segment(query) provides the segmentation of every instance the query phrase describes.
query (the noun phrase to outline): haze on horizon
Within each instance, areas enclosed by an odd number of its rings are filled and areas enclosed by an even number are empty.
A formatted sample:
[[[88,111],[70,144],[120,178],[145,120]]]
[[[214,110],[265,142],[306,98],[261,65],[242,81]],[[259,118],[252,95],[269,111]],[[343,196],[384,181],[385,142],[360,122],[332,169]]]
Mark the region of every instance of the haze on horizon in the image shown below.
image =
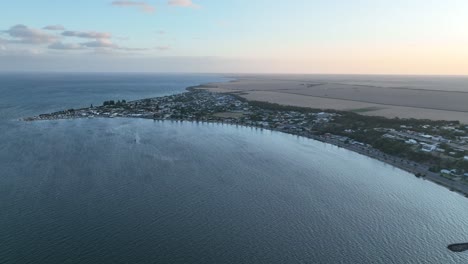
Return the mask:
[[[351,0],[347,1],[329,0],[291,0],[287,1],[247,0],[222,1],[216,0],[178,0],[114,1],[110,0],[52,1],[11,0],[2,2],[0,26],[0,71],[84,71],[167,72],[310,73],[389,74],[413,74],[468,75],[468,32],[466,28],[468,21],[468,2],[464,0],[395,0],[391,1],[375,0]]]

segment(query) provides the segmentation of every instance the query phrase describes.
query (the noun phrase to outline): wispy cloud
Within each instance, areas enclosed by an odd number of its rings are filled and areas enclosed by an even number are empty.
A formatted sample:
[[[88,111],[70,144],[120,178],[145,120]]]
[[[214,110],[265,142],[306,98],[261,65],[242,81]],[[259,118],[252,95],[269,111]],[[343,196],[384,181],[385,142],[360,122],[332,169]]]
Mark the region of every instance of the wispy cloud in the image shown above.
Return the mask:
[[[66,51],[69,50],[79,50],[94,49],[100,53],[104,52],[107,54],[111,54],[115,51],[136,52],[147,51],[151,49],[145,48],[126,47],[115,44],[111,41],[106,39],[96,39],[98,40],[88,42],[80,43],[70,43],[56,42],[48,46],[49,49]]]
[[[117,48],[118,46],[116,45],[111,41],[107,39],[96,39],[98,40],[82,43],[80,44],[84,46],[84,47],[95,48]]]
[[[161,51],[166,51],[171,49],[171,47],[169,46],[158,46],[154,48]]]
[[[49,25],[47,27],[46,25],[43,29],[45,30],[58,31],[64,31],[65,29],[65,27],[61,25]]]
[[[79,50],[84,48],[83,45],[74,43],[67,43],[59,42],[55,42],[48,46],[49,49],[62,50]]]
[[[201,7],[198,5],[193,3],[192,0],[169,0],[168,3],[170,6],[187,7],[196,8]]]
[[[30,28],[24,25],[19,24],[12,27],[8,30],[2,32],[9,35],[13,39],[7,41],[12,43],[33,44],[45,44],[53,42],[59,37],[49,34],[41,30],[37,29]]]
[[[145,48],[139,48],[123,47],[117,46],[116,49],[126,51],[147,51],[151,49]]]
[[[145,2],[129,1],[114,1],[111,3],[113,6],[126,7],[135,7],[140,8],[141,11],[147,13],[154,13],[155,11],[155,7],[154,7],[149,4]]]
[[[103,32],[96,32],[92,31],[88,32],[74,31],[64,31],[62,34],[63,36],[70,37],[86,38],[93,39],[108,39],[112,38],[112,34],[111,33]]]
[[[43,52],[37,49],[32,48],[30,49],[10,49],[4,46],[0,46],[0,56],[14,57],[15,59],[21,57],[27,57],[36,56],[42,54],[43,54]]]
[[[91,31],[64,31],[58,34],[49,34],[48,32],[38,29],[31,28],[24,25],[18,24],[7,30],[0,31],[5,37],[0,37],[0,45],[4,53],[21,50],[17,49],[7,50],[8,46],[4,46],[4,44],[24,44],[37,45],[39,49],[31,49],[29,53],[34,54],[42,51],[46,48],[52,50],[70,51],[77,50],[103,50],[129,52],[139,52],[152,50],[154,49],[121,46],[113,42],[113,38],[112,33]],[[60,30],[64,27],[57,25],[52,25],[43,28],[49,30]],[[82,39],[83,42],[69,40],[70,42],[63,41],[70,37]]]
[[[111,49],[125,51],[146,51],[150,49],[144,48],[124,47],[113,43],[111,40],[107,39],[97,39],[97,40],[89,42],[79,44],[83,47],[89,48],[104,49]]]

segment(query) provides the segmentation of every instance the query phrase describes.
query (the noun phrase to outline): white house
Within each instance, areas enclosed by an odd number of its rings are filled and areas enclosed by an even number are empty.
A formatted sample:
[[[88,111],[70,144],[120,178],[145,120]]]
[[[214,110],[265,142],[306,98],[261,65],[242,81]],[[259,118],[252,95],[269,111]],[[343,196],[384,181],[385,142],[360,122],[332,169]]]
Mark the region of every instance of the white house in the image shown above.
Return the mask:
[[[466,161],[468,161],[468,156],[465,156],[464,159]]]
[[[423,137],[422,138],[428,139],[432,139],[433,137],[434,136],[423,134],[419,136]]]
[[[444,170],[440,170],[442,171],[439,173],[444,174],[450,175],[451,173],[451,171],[446,169],[442,169]]]
[[[319,112],[321,113],[317,113],[316,116],[319,119],[324,119],[324,120],[328,119],[332,117],[332,114],[324,112]]]
[[[436,150],[437,148],[437,146],[433,145],[425,144],[423,145],[421,150],[425,152],[432,152]]]
[[[384,134],[382,137],[390,139],[395,139],[396,137],[396,136],[389,134]]]

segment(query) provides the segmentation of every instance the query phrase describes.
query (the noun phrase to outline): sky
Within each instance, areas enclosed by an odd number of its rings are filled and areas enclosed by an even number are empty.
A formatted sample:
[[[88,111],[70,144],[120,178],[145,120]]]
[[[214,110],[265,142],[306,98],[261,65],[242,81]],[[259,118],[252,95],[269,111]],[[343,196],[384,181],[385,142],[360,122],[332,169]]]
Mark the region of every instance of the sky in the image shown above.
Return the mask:
[[[0,71],[14,71],[179,72],[244,73],[412,74],[468,75],[468,1],[464,0],[245,0],[140,0],[136,1],[90,0],[0,0]]]

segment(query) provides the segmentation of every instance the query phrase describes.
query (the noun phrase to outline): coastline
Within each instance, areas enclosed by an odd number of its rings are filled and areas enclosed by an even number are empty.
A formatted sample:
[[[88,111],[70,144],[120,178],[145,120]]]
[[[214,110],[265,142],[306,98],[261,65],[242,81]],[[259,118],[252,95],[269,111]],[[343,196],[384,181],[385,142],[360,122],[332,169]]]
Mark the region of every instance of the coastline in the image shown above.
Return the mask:
[[[468,197],[468,185],[442,177],[439,173],[430,172],[429,167],[423,164],[408,160],[399,157],[386,154],[374,148],[357,144],[347,144],[333,137],[320,135],[315,135],[308,133],[293,132],[283,129],[267,127],[251,124],[236,123],[233,119],[229,118],[221,119],[222,118],[215,119],[201,120],[202,123],[207,123],[226,124],[261,129],[289,134],[306,138],[343,148],[379,161],[412,174],[419,178],[423,178],[442,186],[452,191]],[[176,121],[199,122],[198,120],[190,119],[170,118],[153,115],[150,116],[146,115],[134,114],[126,116],[90,116],[78,115],[60,116],[55,113],[51,113],[48,117],[32,118],[26,118],[22,120],[27,121],[45,120],[62,119],[89,118],[111,118],[118,117],[151,119],[161,121]],[[200,85],[187,87],[185,92],[172,96],[180,96],[185,94],[196,93],[199,91],[208,91],[208,93],[214,93],[211,91],[215,86],[208,84],[202,84]],[[138,104],[156,98],[148,98],[129,102]],[[218,94],[233,96],[235,98],[239,98],[239,94],[226,92]],[[89,110],[89,108],[77,109],[78,110]],[[250,102],[246,98],[246,102]],[[310,111],[314,110],[312,107]]]
[[[258,128],[298,136],[318,141],[351,151],[365,156],[379,161],[412,174],[419,178],[423,178],[448,189],[453,192],[455,192],[468,198],[468,186],[449,180],[443,177],[438,173],[430,172],[428,168],[423,165],[408,160],[404,161],[397,157],[393,156],[393,157],[374,149],[370,151],[366,149],[360,148],[353,145],[345,144],[337,140],[333,140],[318,136],[299,135],[277,130],[254,126],[247,126],[245,127]],[[199,89],[206,90],[217,89],[216,84],[202,84],[197,86],[192,86],[185,89],[188,91],[193,91]],[[242,96],[237,92],[228,92],[224,91],[219,93],[230,94],[236,96]],[[230,82],[237,82],[236,78]],[[416,166],[411,166],[410,164],[414,164]],[[250,99],[243,98],[248,101]],[[214,123],[221,123],[219,122],[211,122]],[[417,176],[422,175],[424,176]]]

